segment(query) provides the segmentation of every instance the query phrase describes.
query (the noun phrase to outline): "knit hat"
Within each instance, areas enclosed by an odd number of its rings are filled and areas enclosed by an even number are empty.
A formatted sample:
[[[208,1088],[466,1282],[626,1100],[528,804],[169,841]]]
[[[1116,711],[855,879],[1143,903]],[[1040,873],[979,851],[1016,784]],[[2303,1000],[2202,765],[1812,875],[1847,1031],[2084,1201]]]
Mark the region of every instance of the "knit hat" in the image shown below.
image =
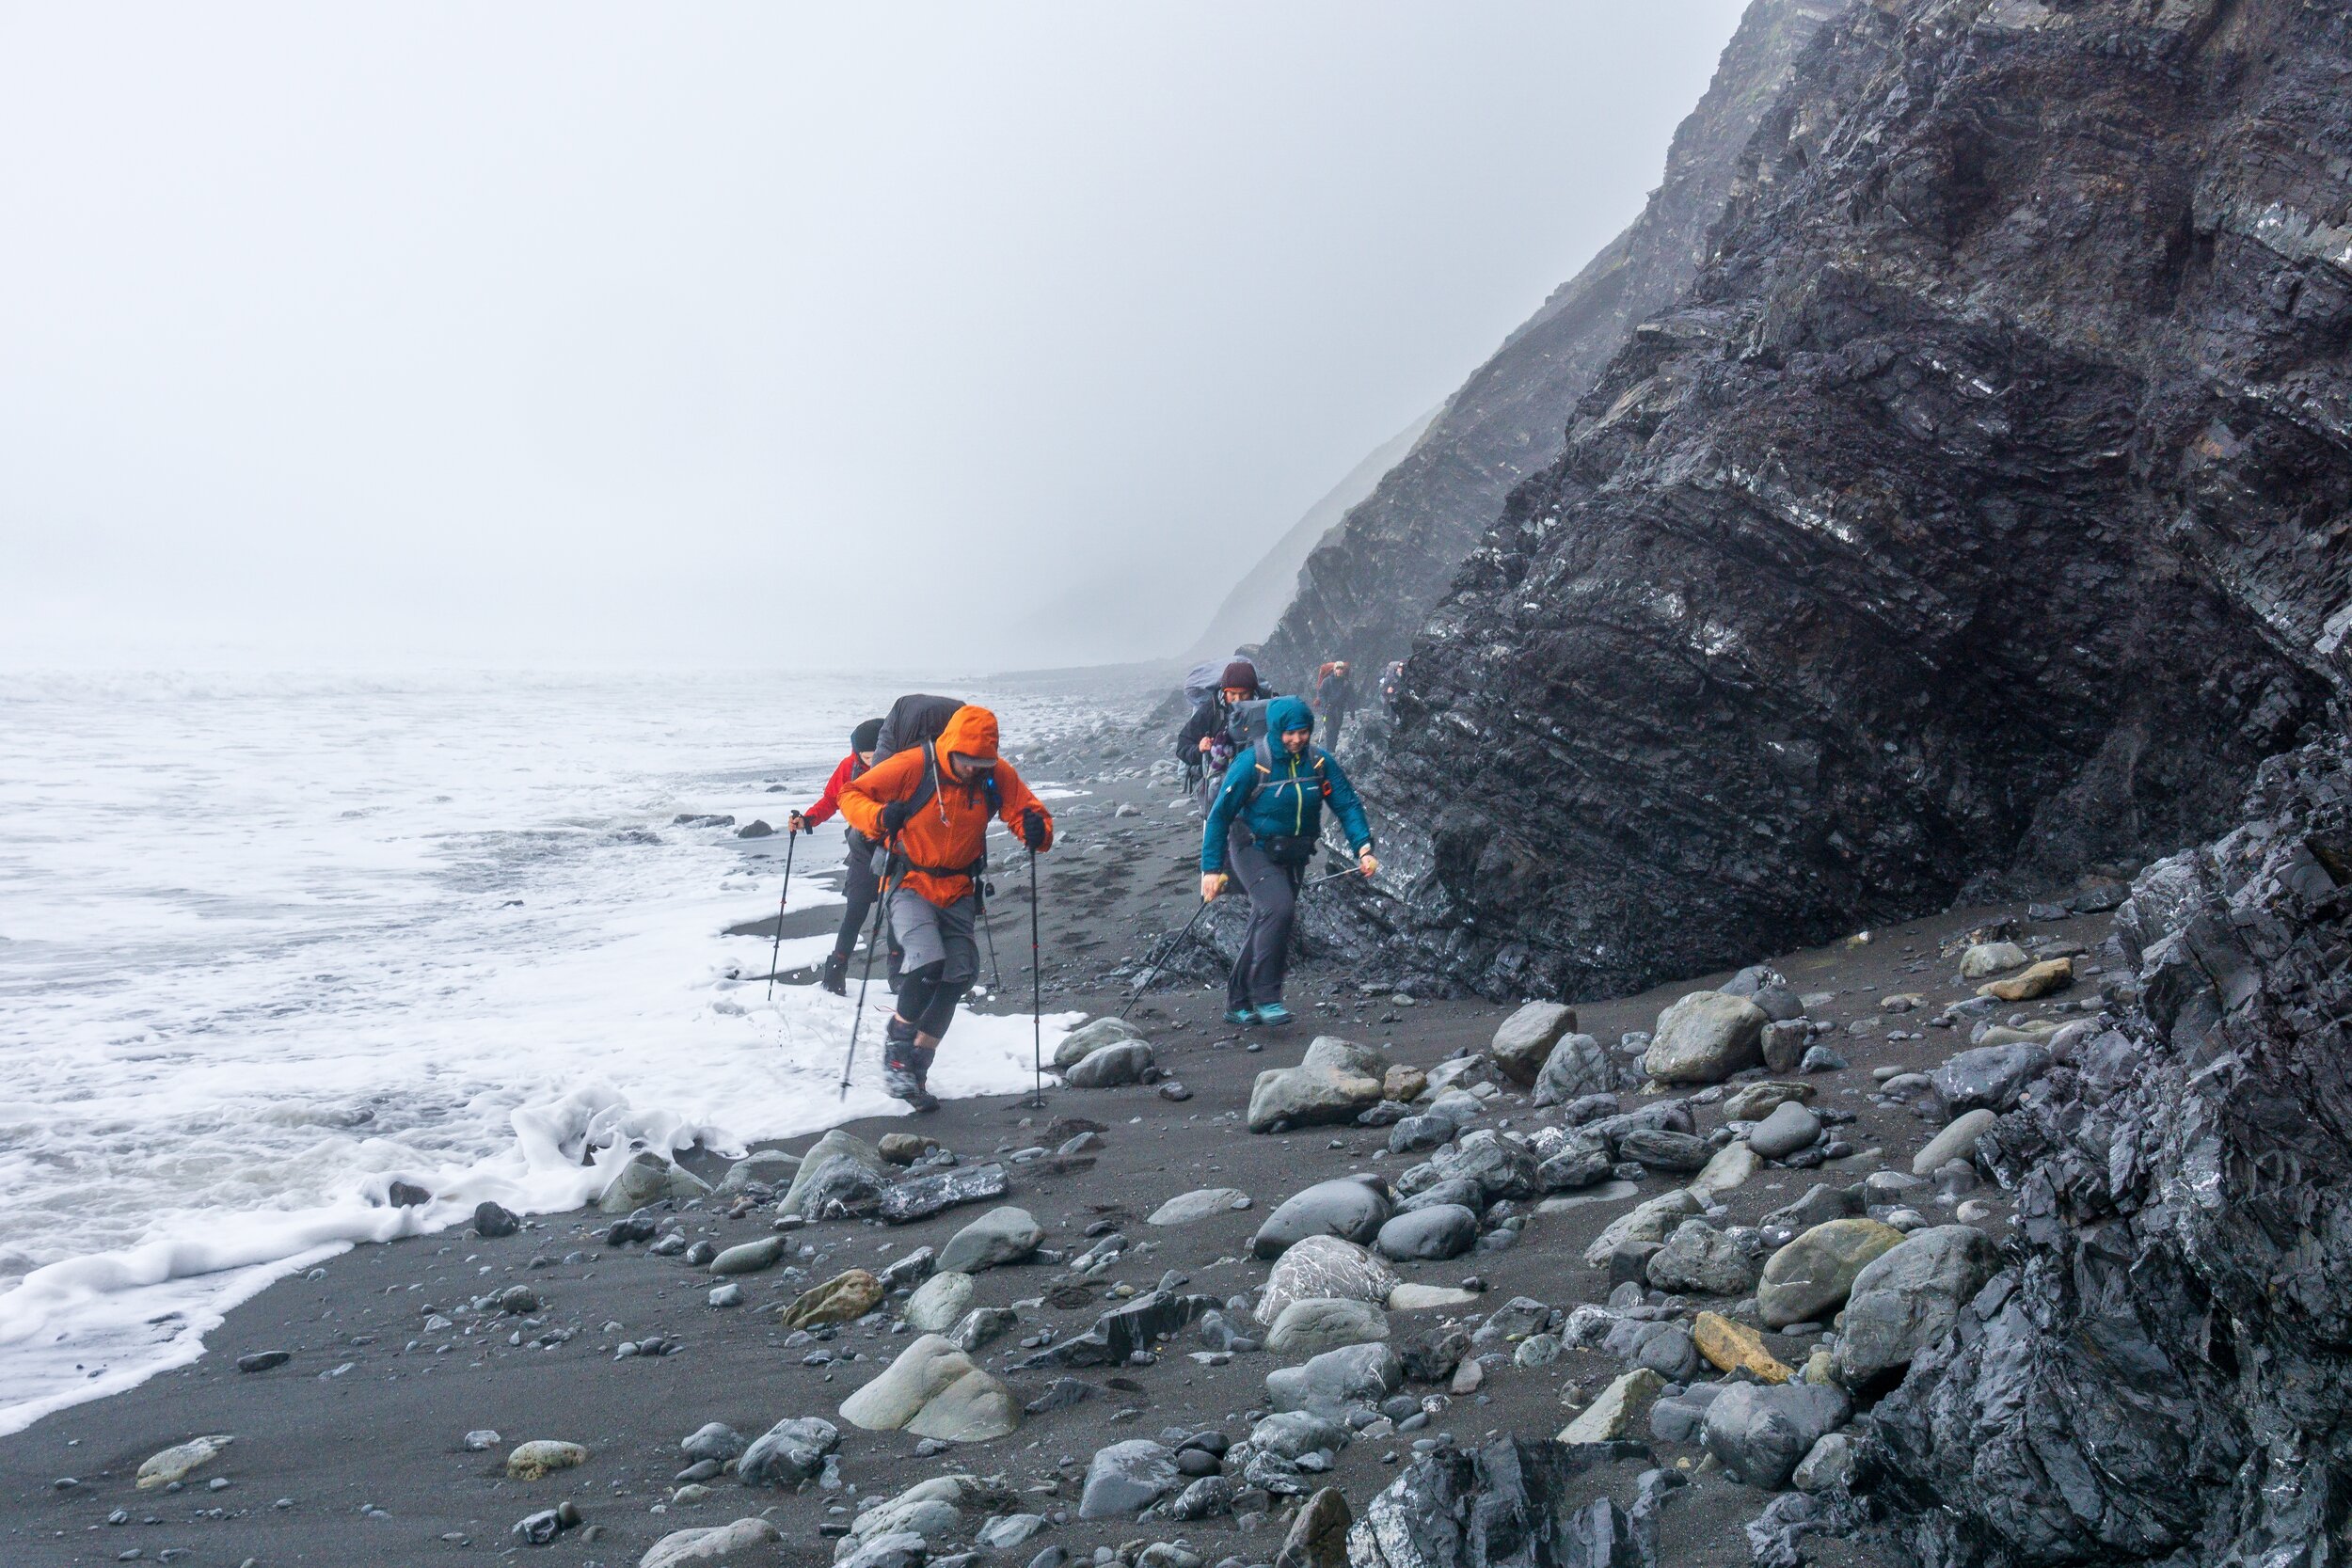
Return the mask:
[[[878,743],[882,722],[880,718],[866,720],[856,726],[850,736],[851,751],[861,753],[874,750]]]
[[[1220,679],[1220,687],[1224,689],[1242,689],[1254,690],[1259,683],[1256,666],[1247,659],[1236,658],[1226,666]]]

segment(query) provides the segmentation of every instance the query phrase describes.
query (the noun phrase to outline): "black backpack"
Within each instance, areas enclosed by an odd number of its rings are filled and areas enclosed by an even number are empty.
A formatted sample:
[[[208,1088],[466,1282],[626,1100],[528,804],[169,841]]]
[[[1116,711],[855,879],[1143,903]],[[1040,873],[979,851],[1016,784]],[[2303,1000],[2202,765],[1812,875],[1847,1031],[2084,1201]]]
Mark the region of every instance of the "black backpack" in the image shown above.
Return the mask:
[[[896,700],[884,717],[878,738],[872,766],[877,766],[897,752],[937,738],[942,735],[949,718],[964,705],[960,699],[924,694],[908,694]]]
[[[1271,697],[1262,697],[1232,705],[1228,714],[1225,730],[1228,744],[1236,752],[1249,749],[1267,737],[1267,712]]]

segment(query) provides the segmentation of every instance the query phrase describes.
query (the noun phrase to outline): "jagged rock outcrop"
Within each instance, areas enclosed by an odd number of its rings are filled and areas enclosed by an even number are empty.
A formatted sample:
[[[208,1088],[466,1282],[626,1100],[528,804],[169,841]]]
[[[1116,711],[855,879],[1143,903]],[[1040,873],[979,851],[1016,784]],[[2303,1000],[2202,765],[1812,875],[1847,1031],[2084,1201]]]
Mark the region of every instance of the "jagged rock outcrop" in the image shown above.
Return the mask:
[[[2032,1087],[1979,1146],[2018,1197],[2015,1255],[1871,1417],[1858,1488],[1912,1560],[1934,1567],[2102,1562],[2321,1564],[2339,1560],[2352,1461],[2352,745],[2338,737],[2263,764],[2249,805],[2253,820],[2213,844],[2155,864],[2140,877],[2117,926],[2142,999]]]
[[[1558,291],[1453,395],[1415,445],[1308,555],[1294,595],[1266,645],[1271,667],[1294,689],[1325,658],[1353,658],[1366,691],[1381,663],[1403,655],[1458,565],[1496,518],[1511,487],[1558,456],[1569,414],[1635,324],[1680,295],[1702,261],[1705,237],[1731,190],[1740,152],[1786,80],[1790,63],[1823,19],[1839,13],[1849,0],[1752,0],[1707,92],[1676,132],[1661,183],[1633,223]]]
[[[1563,459],[1519,488],[1415,646],[1394,747],[1371,784],[1392,865],[1416,880],[1406,906],[1357,900],[1355,940],[1380,936],[1403,977],[1520,996],[1631,989],[1946,905],[1958,895],[2128,867],[2217,831],[2258,762],[2318,733],[2352,627],[2352,389],[2344,356],[2351,325],[2352,12],[2294,0],[1882,0],[1824,26],[1751,145],[1709,263],[1678,306],[1642,325],[1579,408]]]

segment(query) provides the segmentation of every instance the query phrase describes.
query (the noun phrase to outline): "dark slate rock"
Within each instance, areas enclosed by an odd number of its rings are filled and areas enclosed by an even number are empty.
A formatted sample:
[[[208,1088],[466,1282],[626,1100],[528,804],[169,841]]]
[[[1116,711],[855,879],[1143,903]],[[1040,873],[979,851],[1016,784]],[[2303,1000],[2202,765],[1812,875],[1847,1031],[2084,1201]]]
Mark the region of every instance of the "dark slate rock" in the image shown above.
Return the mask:
[[[1648,1168],[1677,1172],[1693,1172],[1703,1168],[1714,1153],[1706,1141],[1694,1135],[1658,1129],[1632,1128],[1615,1141],[1619,1158],[1635,1161]]]
[[[1003,1198],[1009,1190],[1006,1172],[1000,1164],[993,1164],[947,1169],[897,1182],[882,1191],[875,1212],[889,1224],[903,1224],[920,1220],[963,1204]]]
[[[1648,1457],[1646,1449],[1633,1441],[1572,1446],[1549,1440],[1503,1439],[1476,1451],[1445,1449],[1416,1458],[1392,1483],[1367,1505],[1349,1535],[1349,1561],[1357,1568],[1648,1568],[1630,1521],[1605,1498],[1590,1499],[1589,1472],[1603,1465]]]
[[[2016,1042],[1979,1047],[1957,1053],[1929,1074],[1935,1092],[1947,1108],[1947,1119],[1981,1107],[2001,1114],[2012,1108],[2026,1086],[2052,1067],[2051,1053],[2042,1045]]]
[[[833,1424],[818,1418],[781,1420],[744,1449],[738,1463],[738,1479],[749,1486],[790,1486],[817,1476],[822,1469],[825,1458],[839,1447],[839,1433]]]
[[[1119,1366],[1136,1351],[1153,1350],[1219,1305],[1214,1296],[1180,1295],[1157,1290],[1138,1296],[1101,1315],[1089,1332],[1064,1340],[1032,1355],[1022,1364],[1026,1368],[1056,1366],[1070,1368]]]

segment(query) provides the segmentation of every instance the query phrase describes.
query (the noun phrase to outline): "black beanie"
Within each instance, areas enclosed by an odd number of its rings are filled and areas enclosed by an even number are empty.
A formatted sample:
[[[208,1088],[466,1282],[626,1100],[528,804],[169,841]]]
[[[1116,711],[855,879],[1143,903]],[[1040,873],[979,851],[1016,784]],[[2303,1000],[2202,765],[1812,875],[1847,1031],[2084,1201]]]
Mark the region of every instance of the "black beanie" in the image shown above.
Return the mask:
[[[1226,666],[1221,677],[1221,688],[1255,689],[1259,683],[1255,665],[1246,659],[1236,658]]]
[[[880,718],[865,720],[851,733],[850,743],[852,751],[861,753],[874,750],[877,745],[882,722]]]

